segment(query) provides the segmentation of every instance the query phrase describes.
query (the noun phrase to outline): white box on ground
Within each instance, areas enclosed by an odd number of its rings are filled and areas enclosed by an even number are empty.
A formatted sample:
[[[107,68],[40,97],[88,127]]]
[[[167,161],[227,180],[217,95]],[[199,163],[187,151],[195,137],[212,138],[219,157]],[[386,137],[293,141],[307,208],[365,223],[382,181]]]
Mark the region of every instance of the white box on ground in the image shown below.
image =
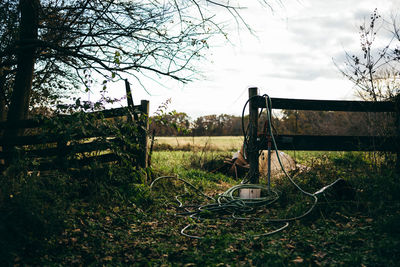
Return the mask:
[[[253,188],[248,188],[244,189],[240,189],[239,192],[240,198],[245,199],[249,199],[260,198],[261,194],[261,189]]]

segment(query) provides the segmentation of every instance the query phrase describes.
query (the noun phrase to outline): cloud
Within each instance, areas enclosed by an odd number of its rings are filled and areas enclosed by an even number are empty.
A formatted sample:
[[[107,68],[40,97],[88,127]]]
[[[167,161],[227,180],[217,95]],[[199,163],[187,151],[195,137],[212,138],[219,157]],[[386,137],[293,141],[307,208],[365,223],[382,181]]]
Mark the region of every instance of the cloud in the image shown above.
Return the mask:
[[[186,85],[184,90],[159,90],[165,92],[165,96],[156,97],[162,101],[172,96],[173,102],[170,107],[186,112],[193,117],[214,113],[239,113],[241,104],[247,100],[247,85],[257,85],[272,96],[279,97],[326,99],[351,99],[354,91],[353,84],[342,76],[333,61],[342,64],[345,60],[345,50],[350,54],[356,54],[360,53],[359,25],[363,22],[364,18],[368,19],[371,13],[379,4],[378,12],[390,20],[390,12],[396,4],[400,9],[400,0],[382,0],[378,2],[374,0],[338,0],[332,1],[310,0],[290,0],[282,1],[284,8],[275,7],[273,12],[258,7],[253,0],[249,5],[249,9],[242,11],[244,19],[250,24],[257,34],[257,39],[244,29],[237,35],[238,29],[234,21],[226,27],[233,43],[233,47],[222,40],[210,44],[210,56],[207,60],[199,62],[199,68],[204,71],[205,78]],[[389,31],[383,27],[381,34],[386,41],[391,36]],[[224,11],[219,18],[227,23],[231,17]],[[377,43],[377,47],[382,47],[382,43]],[[157,100],[150,99],[152,104]]]
[[[290,53],[286,54],[263,54],[269,60],[272,67],[268,71],[264,73],[264,76],[278,78],[291,79],[298,80],[311,81],[321,77],[328,78],[337,78],[338,76],[334,64],[330,58],[321,58],[320,56],[306,53],[301,54],[295,53]]]
[[[289,22],[289,33],[292,42],[311,51],[327,51],[328,53],[334,49],[349,45],[356,40],[353,36],[357,36],[357,29],[354,25],[353,19],[352,21],[349,15],[345,14],[339,17],[330,16],[322,17],[317,17],[294,19]]]
[[[334,62],[340,65],[345,61],[345,52],[358,55],[360,51],[359,26],[366,16],[367,20],[375,8],[371,8],[372,2],[367,3],[365,7],[355,10],[360,5],[358,1],[347,1],[332,1],[338,5],[334,6],[324,1],[323,3],[309,2],[308,9],[293,16],[288,18],[285,31],[281,33],[287,35],[281,45],[275,48],[275,52],[267,52],[253,51],[254,56],[260,58],[270,66],[269,70],[265,72],[264,76],[277,78],[310,81],[323,77],[327,79],[342,78]],[[381,33],[386,35],[386,37],[379,36],[379,40],[388,40],[388,36],[387,31]],[[376,47],[381,48],[386,44],[384,41],[379,44],[377,40]]]

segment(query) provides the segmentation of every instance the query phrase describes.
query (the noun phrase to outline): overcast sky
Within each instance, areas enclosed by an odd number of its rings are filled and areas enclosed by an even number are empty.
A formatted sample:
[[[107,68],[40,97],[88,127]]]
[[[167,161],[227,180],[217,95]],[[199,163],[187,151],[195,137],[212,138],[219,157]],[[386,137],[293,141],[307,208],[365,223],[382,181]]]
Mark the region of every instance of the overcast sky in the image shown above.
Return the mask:
[[[242,12],[244,18],[254,31],[256,36],[243,29],[239,33],[233,21],[228,29],[229,37],[233,44],[218,41],[211,43],[206,59],[198,64],[203,76],[198,80],[186,85],[167,84],[167,88],[153,83],[148,86],[149,95],[132,80],[132,84],[135,104],[142,99],[150,100],[152,113],[160,104],[171,98],[169,109],[185,112],[192,118],[204,115],[225,113],[239,115],[243,105],[247,99],[247,87],[252,86],[258,87],[261,94],[267,93],[272,97],[316,99],[327,99],[350,100],[355,98],[355,90],[352,83],[343,78],[334,63],[343,63],[345,51],[359,51],[359,25],[377,8],[379,14],[388,19],[392,16],[400,13],[400,0],[332,0],[328,1],[318,0],[281,0],[281,5],[273,2],[273,11],[254,4]],[[119,94],[124,94],[124,87],[120,86],[116,91],[120,90]],[[381,34],[388,36],[388,30],[382,29]]]

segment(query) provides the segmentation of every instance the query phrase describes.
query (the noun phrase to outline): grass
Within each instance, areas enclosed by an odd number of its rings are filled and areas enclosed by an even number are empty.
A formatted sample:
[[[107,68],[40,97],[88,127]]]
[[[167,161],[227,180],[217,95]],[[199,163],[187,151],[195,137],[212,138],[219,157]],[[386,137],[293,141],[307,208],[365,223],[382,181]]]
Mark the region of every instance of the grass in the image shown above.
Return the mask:
[[[296,181],[305,189],[313,192],[338,178],[344,178],[350,186],[325,192],[315,210],[307,217],[294,223],[286,230],[270,237],[252,238],[248,234],[270,230],[258,222],[245,224],[235,222],[209,221],[200,225],[197,232],[209,236],[204,240],[188,240],[192,245],[179,252],[181,259],[171,264],[186,264],[192,262],[203,265],[225,264],[283,266],[290,265],[335,266],[396,266],[399,259],[400,232],[397,230],[400,225],[400,199],[396,192],[400,187],[397,178],[391,169],[383,164],[378,168],[371,164],[371,157],[365,153],[344,153],[302,152],[297,154],[303,163],[308,164],[310,170],[297,176]],[[190,166],[190,152],[159,152],[157,168],[163,173],[171,171],[191,181],[198,181],[199,178],[194,178],[188,175]],[[273,182],[281,192],[281,199],[277,207],[273,207],[275,212],[289,212],[304,209],[295,189],[285,179]],[[220,185],[219,190],[221,191],[238,182],[228,178],[224,180],[214,180],[213,182]],[[174,194],[168,196],[173,202],[173,195],[179,190],[175,188]],[[171,170],[169,166],[177,166],[181,167]],[[216,186],[208,193],[215,193]],[[202,257],[203,253],[207,253],[207,258]],[[170,155],[169,161],[164,159]],[[158,193],[167,195],[164,191]],[[177,225],[184,226],[177,221]]]
[[[2,238],[0,251],[2,260],[9,260],[1,265],[68,266],[72,265],[95,266],[101,265],[110,266],[285,266],[397,266],[400,259],[400,212],[399,179],[394,173],[391,165],[384,161],[378,164],[366,153],[352,153],[296,152],[296,159],[310,168],[306,171],[297,175],[295,179],[305,189],[313,192],[338,178],[344,178],[346,186],[328,190],[321,196],[317,206],[307,217],[292,223],[287,229],[271,236],[255,238],[250,235],[271,230],[275,226],[255,221],[215,220],[211,218],[200,222],[187,217],[174,216],[177,210],[176,195],[181,195],[180,200],[187,204],[208,203],[206,199],[181,182],[170,180],[160,181],[151,191],[148,184],[141,184],[139,174],[127,173],[115,168],[102,176],[82,177],[78,180],[62,175],[45,178],[21,175],[19,180],[2,180],[0,207],[1,216],[0,227]],[[163,175],[176,175],[187,180],[209,195],[215,195],[238,183],[235,179],[219,172],[212,172],[231,151],[199,149],[195,151],[155,151],[152,157],[153,178]],[[305,198],[285,179],[273,180],[273,185],[280,193],[279,201],[265,210],[261,216],[272,214],[286,216],[303,212],[309,200]],[[190,223],[196,224],[189,232],[204,236],[202,240],[190,239],[180,234],[181,229]]]
[[[204,153],[210,155],[216,154],[216,152],[220,152],[220,154],[227,157],[231,157],[233,152],[239,151],[243,143],[243,137],[239,136],[200,136],[198,137],[181,136],[177,137],[156,137],[155,141],[154,150],[162,152],[181,151],[194,152],[198,154],[199,151]],[[320,157],[340,157],[345,154],[342,152],[316,151],[283,151],[295,159],[295,161],[301,164],[306,164]],[[184,155],[174,153],[171,155]]]
[[[206,146],[208,150],[231,151],[239,150],[243,142],[243,137],[239,136],[206,136],[194,137],[184,136],[182,137],[156,137],[155,142],[156,149],[161,150],[166,148],[170,149],[179,150],[185,150],[202,149]]]

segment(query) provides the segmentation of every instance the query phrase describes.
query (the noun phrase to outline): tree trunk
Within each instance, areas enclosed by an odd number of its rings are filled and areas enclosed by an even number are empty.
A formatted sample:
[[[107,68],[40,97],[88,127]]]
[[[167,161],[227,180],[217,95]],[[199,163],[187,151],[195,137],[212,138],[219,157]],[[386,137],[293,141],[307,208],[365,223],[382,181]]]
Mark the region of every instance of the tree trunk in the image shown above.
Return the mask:
[[[28,115],[29,105],[32,83],[35,58],[35,48],[33,41],[37,39],[38,33],[38,16],[40,4],[39,0],[20,0],[19,3],[21,15],[20,26],[20,36],[19,45],[17,45],[17,71],[8,113],[7,117],[7,121],[11,124],[16,121],[26,119]],[[5,137],[10,137],[22,132],[15,128],[9,127],[5,133]]]
[[[0,78],[0,121],[2,122],[6,120],[6,110],[5,91],[5,75],[1,75]],[[4,159],[1,159],[0,161],[0,165],[4,165],[5,162]],[[4,132],[4,130],[0,130],[0,136],[3,136]],[[0,152],[2,152],[4,151],[3,146],[0,146]]]
[[[20,0],[19,4],[21,15],[19,30],[19,42],[16,47],[17,51],[17,71],[15,79],[7,117],[8,126],[5,130],[4,134],[4,138],[11,138],[24,133],[23,129],[19,129],[13,126],[12,124],[19,120],[26,119],[28,115],[30,97],[31,93],[33,75],[35,59],[35,46],[33,42],[38,38],[38,30],[39,10],[40,4],[39,0]],[[13,160],[13,155],[14,145],[9,143],[3,147],[3,150],[6,154],[6,165],[10,164]]]
[[[5,90],[6,92],[5,83],[5,75],[1,75],[0,78],[0,121],[2,122],[6,120],[6,114],[7,116],[6,109],[6,101],[5,96],[6,98]]]

